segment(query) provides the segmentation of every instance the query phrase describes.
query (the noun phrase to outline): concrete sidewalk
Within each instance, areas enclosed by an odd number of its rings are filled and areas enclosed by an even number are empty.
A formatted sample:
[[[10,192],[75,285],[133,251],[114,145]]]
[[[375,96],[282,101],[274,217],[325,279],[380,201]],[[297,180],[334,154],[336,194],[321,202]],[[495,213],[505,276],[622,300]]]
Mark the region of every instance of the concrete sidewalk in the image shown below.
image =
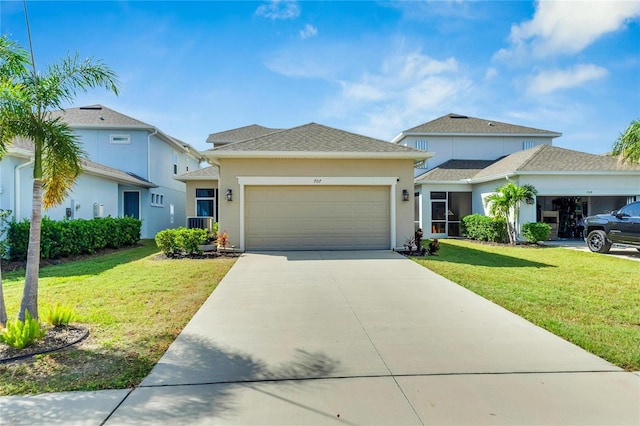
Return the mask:
[[[568,424],[640,425],[640,376],[622,370],[392,252],[362,252],[316,252],[250,253],[243,255],[139,387],[133,390],[41,395],[34,397],[5,397],[0,400],[0,421],[4,424],[134,424],[453,424]]]

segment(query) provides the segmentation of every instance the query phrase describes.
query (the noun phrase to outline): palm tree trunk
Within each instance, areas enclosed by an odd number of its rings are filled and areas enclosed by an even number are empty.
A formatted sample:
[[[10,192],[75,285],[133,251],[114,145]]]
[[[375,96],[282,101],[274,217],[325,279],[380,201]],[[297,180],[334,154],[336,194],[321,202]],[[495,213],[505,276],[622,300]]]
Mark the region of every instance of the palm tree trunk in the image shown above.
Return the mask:
[[[39,272],[40,250],[42,211],[42,180],[34,177],[33,184],[32,213],[31,217],[28,250],[24,291],[18,318],[19,320],[24,321],[26,310],[33,318],[38,319],[38,282]]]
[[[1,267],[1,257],[0,260],[0,327],[2,327],[6,325],[7,319],[6,306],[5,306],[3,290],[2,282]]]

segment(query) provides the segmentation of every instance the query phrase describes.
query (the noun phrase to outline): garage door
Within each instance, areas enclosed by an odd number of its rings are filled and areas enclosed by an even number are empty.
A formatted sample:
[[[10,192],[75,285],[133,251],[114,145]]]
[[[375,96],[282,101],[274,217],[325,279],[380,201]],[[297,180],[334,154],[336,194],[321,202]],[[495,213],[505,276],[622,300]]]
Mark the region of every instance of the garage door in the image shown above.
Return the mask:
[[[389,186],[245,186],[245,241],[247,250],[338,250],[361,249],[390,249],[390,223]]]

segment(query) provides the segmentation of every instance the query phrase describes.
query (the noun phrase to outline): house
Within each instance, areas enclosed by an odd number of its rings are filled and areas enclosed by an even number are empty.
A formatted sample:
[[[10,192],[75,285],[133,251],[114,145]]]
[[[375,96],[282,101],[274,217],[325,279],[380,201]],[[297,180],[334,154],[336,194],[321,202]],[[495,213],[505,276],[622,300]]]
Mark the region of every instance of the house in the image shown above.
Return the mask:
[[[400,133],[392,142],[400,145],[433,151],[434,155],[415,170],[416,222],[423,230],[425,238],[438,238],[461,235],[461,218],[471,213],[488,214],[484,201],[485,197],[507,182],[512,181],[519,185],[532,184],[538,191],[537,197],[528,204],[521,206],[518,225],[528,222],[543,221],[552,225],[552,238],[580,238],[576,231],[576,223],[579,216],[586,216],[616,209],[640,198],[640,165],[625,164],[612,157],[596,155],[555,147],[553,141],[560,133],[531,128],[455,114],[450,114]]]
[[[413,220],[414,166],[416,162],[428,159],[432,154],[415,149],[313,123],[281,130],[254,126],[213,134],[209,138],[215,147],[202,153],[208,161],[219,168],[218,187],[221,197],[218,206],[220,231],[228,231],[230,244],[241,250],[291,250],[390,249],[402,248],[404,244],[414,233]],[[183,176],[184,181],[198,181],[195,177]],[[188,187],[195,197],[195,187],[189,182]],[[195,198],[187,203],[195,206],[197,202]]]
[[[186,219],[185,205],[186,185],[172,177],[198,168],[202,157],[192,146],[164,133],[158,128],[125,115],[101,105],[93,105],[52,112],[53,116],[64,120],[73,130],[87,155],[87,159],[83,162],[83,170],[70,194],[62,205],[46,210],[44,214],[55,220],[102,217],[107,216],[131,216],[142,219],[141,238],[153,238],[158,231],[171,227],[184,226]],[[0,163],[1,188],[0,193],[0,208],[12,211],[17,220],[30,217],[31,207],[31,185],[33,173],[33,147],[28,141],[16,140]]]

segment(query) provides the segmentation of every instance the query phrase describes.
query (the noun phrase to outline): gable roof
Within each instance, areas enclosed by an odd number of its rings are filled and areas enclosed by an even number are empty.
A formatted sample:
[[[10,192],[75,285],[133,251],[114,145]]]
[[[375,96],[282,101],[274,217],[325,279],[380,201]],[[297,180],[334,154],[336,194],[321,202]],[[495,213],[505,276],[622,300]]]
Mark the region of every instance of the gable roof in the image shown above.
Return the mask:
[[[397,158],[421,160],[431,157],[432,153],[398,145],[377,139],[349,132],[314,123],[310,123],[301,126],[274,132],[252,139],[234,143],[208,150],[202,153],[214,161],[220,158],[383,158]]]
[[[209,166],[207,167],[201,168],[187,172],[178,176],[174,177],[174,179],[184,182],[188,181],[209,180],[219,180],[219,171],[218,167],[214,166]]]
[[[640,165],[621,162],[615,157],[591,154],[543,144],[527,150],[519,151],[491,162],[471,176],[472,167],[466,168],[464,166],[481,165],[479,160],[451,160],[429,171],[415,179],[416,183],[464,180],[470,183],[484,182],[502,178],[513,175],[534,174],[553,174],[557,175],[568,174],[623,174],[640,175]]]
[[[82,158],[81,161],[83,172],[89,174],[98,176],[121,183],[132,185],[145,188],[154,188],[159,186],[135,174],[130,173]],[[12,142],[7,153],[12,154],[16,153],[21,157],[27,157],[23,154],[28,154],[28,158],[32,156],[34,152],[34,146],[32,141],[22,138],[15,138]]]
[[[416,183],[423,181],[456,182],[463,180],[470,179],[487,167],[496,162],[496,160],[461,160],[453,159],[443,163],[421,175],[415,178]]]
[[[550,137],[554,138],[562,135],[561,133],[495,121],[451,113],[444,116],[401,132],[393,141],[396,143],[400,140],[409,135],[463,135],[486,136],[509,135]]]
[[[210,134],[205,142],[212,143],[232,143],[257,138],[275,132],[280,131],[283,129],[268,128],[255,124],[247,126]]]

